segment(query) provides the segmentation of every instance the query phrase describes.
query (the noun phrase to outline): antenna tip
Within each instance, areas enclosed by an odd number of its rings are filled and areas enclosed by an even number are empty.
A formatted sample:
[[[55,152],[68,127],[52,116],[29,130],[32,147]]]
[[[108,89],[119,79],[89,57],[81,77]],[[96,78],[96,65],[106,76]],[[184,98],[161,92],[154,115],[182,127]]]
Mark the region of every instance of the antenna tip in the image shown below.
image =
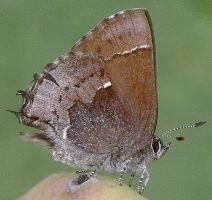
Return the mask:
[[[195,122],[194,127],[196,127],[201,126],[205,124],[206,123],[208,122],[206,121],[201,121],[196,123]]]
[[[185,140],[185,137],[181,136],[175,138],[179,141],[181,141]]]

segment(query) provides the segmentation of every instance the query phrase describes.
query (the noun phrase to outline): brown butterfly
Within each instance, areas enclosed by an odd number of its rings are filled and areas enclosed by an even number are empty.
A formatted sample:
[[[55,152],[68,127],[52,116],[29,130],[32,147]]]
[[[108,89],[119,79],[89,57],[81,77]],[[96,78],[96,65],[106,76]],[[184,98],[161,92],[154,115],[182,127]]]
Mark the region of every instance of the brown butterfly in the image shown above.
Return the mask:
[[[157,119],[157,101],[155,59],[155,50],[153,32],[149,13],[144,9],[137,8],[119,12],[105,19],[78,41],[69,53],[64,56],[57,58],[54,62],[47,64],[42,73],[35,75],[30,87],[25,91],[18,91],[18,94],[23,96],[23,106],[16,114],[19,118],[20,122],[26,125],[40,129],[40,133],[24,135],[33,141],[46,141],[50,147],[50,152],[54,159],[70,165],[93,170],[100,168],[110,172],[116,172],[120,174],[118,180],[121,185],[124,172],[129,172],[132,176],[137,175],[141,177],[138,186],[138,192],[142,193],[149,179],[147,167],[151,160],[160,158],[168,150],[170,143],[164,144],[160,138],[154,135]],[[181,128],[198,126],[195,124],[191,126],[179,127]]]

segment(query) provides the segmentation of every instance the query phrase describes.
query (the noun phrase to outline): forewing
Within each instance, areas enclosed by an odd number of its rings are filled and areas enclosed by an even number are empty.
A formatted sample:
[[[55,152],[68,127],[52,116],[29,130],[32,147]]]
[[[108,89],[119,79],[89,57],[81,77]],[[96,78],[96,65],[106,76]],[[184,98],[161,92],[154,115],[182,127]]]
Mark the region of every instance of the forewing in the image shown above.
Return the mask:
[[[117,53],[121,53],[132,49],[137,47],[144,46],[153,46],[153,37],[151,28],[151,24],[149,15],[147,11],[138,7],[137,9],[133,9],[119,12],[107,18],[100,23],[93,29],[80,39],[71,50],[75,52],[78,51],[82,51],[82,52],[86,51],[95,53],[105,58],[108,58]]]
[[[150,16],[146,10],[138,8],[139,9],[133,9],[120,12],[107,18],[97,25],[94,29],[89,32],[78,41],[73,48],[72,51],[78,51],[93,52],[102,56],[107,62],[106,67],[107,74],[111,81],[114,88],[120,95],[130,112],[138,130],[135,136],[136,140],[142,146],[146,143],[150,143],[154,133],[157,121],[157,103],[155,61],[155,52],[154,39]]]
[[[145,145],[150,143],[154,133],[156,125],[157,117],[157,104],[155,72],[154,62],[153,47],[148,47],[146,48],[138,48],[131,51],[120,54],[116,54],[108,60],[106,62],[106,73],[110,79],[112,83],[114,90],[118,93],[131,114],[135,125],[137,130],[134,134],[134,139],[136,144],[141,147],[144,147]]]

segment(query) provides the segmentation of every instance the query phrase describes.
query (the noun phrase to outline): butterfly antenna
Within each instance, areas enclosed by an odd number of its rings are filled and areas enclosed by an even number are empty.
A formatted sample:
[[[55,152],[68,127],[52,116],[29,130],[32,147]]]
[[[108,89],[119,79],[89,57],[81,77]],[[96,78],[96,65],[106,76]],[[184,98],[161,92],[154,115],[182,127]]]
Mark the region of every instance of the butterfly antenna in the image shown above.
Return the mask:
[[[207,122],[205,121],[202,121],[198,122],[194,124],[190,125],[186,125],[175,128],[168,131],[162,134],[161,137],[172,137],[173,132],[177,131],[181,129],[192,128],[198,127],[203,125]],[[179,137],[178,136],[179,140],[183,140],[183,137]]]

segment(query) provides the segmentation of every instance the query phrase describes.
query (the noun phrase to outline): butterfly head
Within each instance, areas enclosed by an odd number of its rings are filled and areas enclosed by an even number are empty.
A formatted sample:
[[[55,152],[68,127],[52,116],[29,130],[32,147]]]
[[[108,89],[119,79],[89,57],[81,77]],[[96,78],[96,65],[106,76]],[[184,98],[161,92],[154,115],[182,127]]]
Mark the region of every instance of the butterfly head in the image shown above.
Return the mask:
[[[166,143],[168,144],[163,144],[163,143],[162,139],[156,136],[157,137],[154,137],[152,145],[153,158],[157,160],[161,158],[168,150],[171,143],[172,142]]]
[[[153,157],[154,159],[158,159],[166,153],[170,146],[171,142],[167,143],[168,144],[163,144],[163,143],[162,139],[156,136],[155,136],[153,140],[152,147]],[[202,121],[189,125],[180,126],[176,128],[170,130],[162,134],[161,133],[161,137],[172,138],[174,132],[178,131],[179,130],[189,128],[193,128],[201,126],[207,122],[205,121]],[[185,138],[181,136],[175,138],[179,141],[183,141]]]

